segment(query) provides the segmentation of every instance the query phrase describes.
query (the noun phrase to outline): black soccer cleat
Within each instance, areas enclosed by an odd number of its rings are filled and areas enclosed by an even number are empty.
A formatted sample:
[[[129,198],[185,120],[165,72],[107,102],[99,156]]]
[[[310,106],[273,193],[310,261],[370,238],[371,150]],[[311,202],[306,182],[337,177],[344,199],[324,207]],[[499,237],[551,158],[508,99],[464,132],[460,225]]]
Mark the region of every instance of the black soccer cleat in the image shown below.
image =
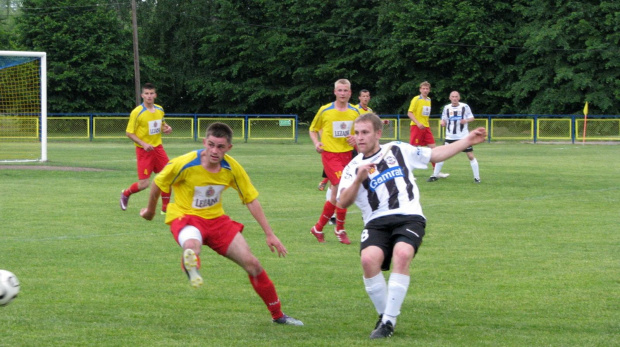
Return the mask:
[[[391,322],[387,321],[386,323],[380,323],[379,327],[374,330],[373,331],[370,336],[370,339],[373,339],[388,338],[392,336],[394,331],[394,328]]]
[[[434,176],[430,176],[427,180],[427,182],[434,182],[438,180],[438,178]]]

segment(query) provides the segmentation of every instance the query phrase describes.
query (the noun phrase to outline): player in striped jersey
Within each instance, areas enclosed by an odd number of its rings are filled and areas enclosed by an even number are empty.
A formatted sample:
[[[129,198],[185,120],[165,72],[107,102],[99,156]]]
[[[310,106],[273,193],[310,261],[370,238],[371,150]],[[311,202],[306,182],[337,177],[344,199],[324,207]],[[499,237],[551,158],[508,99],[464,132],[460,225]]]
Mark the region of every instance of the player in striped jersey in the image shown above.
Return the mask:
[[[460,102],[460,93],[457,91],[452,91],[449,96],[451,103],[445,106],[442,113],[441,126],[446,128],[445,144],[449,144],[465,137],[468,135],[468,124],[474,120],[474,116],[471,111],[470,107],[466,104]],[[470,161],[470,165],[473,171],[474,183],[480,183],[479,165],[473,153],[473,147],[468,147],[463,151],[467,156]],[[426,181],[431,182],[437,181],[437,178],[444,164],[443,161],[436,164],[432,176]]]
[[[379,320],[371,334],[370,339],[391,337],[410,282],[410,265],[421,244],[425,232],[426,220],[421,209],[419,192],[413,173],[413,169],[425,169],[429,162],[438,162],[448,159],[466,148],[485,141],[487,131],[483,128],[475,129],[466,137],[451,144],[433,148],[412,146],[406,143],[394,142],[381,146],[379,142],[382,134],[382,121],[375,113],[366,113],[357,118],[354,124],[355,140],[360,153],[345,167],[338,191],[338,207],[345,208],[355,202],[361,210],[365,226],[361,234],[361,261],[365,288],[379,315]],[[391,264],[392,270],[387,283],[382,272],[390,269]]]

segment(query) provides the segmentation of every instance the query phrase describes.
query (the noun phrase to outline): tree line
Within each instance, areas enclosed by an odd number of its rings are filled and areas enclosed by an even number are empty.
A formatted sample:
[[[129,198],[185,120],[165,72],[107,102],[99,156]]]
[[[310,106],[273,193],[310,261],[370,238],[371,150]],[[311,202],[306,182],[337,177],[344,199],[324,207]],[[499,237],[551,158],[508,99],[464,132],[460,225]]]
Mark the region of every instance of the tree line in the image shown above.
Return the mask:
[[[612,0],[587,1],[501,0],[332,0],[140,0],[137,4],[141,81],[157,84],[159,100],[168,113],[213,113],[296,114],[308,122],[320,106],[333,100],[333,82],[342,77],[352,81],[354,104],[359,90],[368,89],[372,94],[371,107],[381,114],[405,114],[410,100],[417,94],[420,81],[432,83],[433,113],[439,113],[451,90],[460,90],[463,99],[477,114],[579,114],[588,100],[590,114],[620,114],[620,2]],[[48,54],[49,112],[128,112],[135,104],[132,39],[131,0],[6,0],[6,7],[0,9],[0,49],[44,51]]]

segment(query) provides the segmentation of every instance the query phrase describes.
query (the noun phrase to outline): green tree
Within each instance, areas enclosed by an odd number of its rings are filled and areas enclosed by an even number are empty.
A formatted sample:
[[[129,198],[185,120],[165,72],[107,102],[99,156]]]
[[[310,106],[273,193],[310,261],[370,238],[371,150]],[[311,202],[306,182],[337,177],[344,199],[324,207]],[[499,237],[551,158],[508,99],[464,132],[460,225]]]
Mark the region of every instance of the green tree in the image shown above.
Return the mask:
[[[18,15],[19,9],[16,5],[14,1],[10,0],[5,0],[0,6],[0,50],[16,50],[16,41],[17,37],[15,27],[15,22],[14,18]]]
[[[616,1],[573,1],[554,3],[546,1],[523,1],[513,10],[522,24],[516,28],[513,44],[524,46],[518,52],[514,64],[505,66],[500,72],[499,81],[505,86],[502,93],[511,99],[510,108],[521,113],[542,114],[572,114],[581,113],[585,100],[589,101],[591,114],[620,114],[620,51],[618,47],[620,39],[620,4]]]
[[[22,15],[16,18],[21,50],[47,51],[48,63],[48,99],[50,112],[114,112],[125,111],[134,106],[132,48],[131,32],[120,22],[118,12],[106,2],[94,0],[23,0],[22,5]]]

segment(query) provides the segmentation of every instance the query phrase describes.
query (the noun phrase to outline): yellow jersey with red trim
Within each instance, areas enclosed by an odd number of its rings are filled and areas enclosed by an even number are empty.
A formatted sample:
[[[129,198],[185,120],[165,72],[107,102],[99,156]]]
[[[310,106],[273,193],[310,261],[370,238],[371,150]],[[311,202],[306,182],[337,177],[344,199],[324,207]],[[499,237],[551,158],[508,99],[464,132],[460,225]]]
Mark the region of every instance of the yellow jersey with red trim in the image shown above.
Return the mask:
[[[347,103],[347,109],[344,111],[339,111],[335,106],[335,101],[323,106],[319,109],[312,122],[309,130],[313,132],[321,132],[321,141],[323,144],[323,149],[328,152],[337,153],[352,151],[354,148],[347,143],[346,138],[349,135],[353,135],[353,121],[360,115],[360,111],[353,105]]]
[[[165,124],[164,117],[164,111],[162,107],[158,105],[154,105],[154,112],[149,111],[143,104],[138,106],[131,112],[129,121],[125,132],[134,134],[143,141],[155,147],[163,144],[161,136],[162,132],[162,125]],[[142,147],[136,143],[136,147]]]
[[[359,104],[355,106],[359,111],[361,116],[361,114],[362,114],[374,112],[370,107],[367,107],[365,108]]]
[[[429,118],[431,114],[431,99],[429,98],[424,99],[420,94],[412,99],[409,107],[408,112],[412,112],[416,120],[426,127],[429,127]],[[415,125],[415,121],[411,121],[410,124],[411,126]]]
[[[243,167],[234,159],[226,154],[220,163],[221,167],[219,172],[213,173],[206,170],[201,164],[201,154],[205,149],[193,151],[169,161],[165,168],[155,177],[154,182],[162,191],[168,193],[172,190],[174,198],[172,202],[168,205],[165,223],[169,224],[174,220],[185,215],[193,215],[208,219],[213,219],[225,215],[222,203],[222,193],[230,187],[236,190],[243,204],[250,203],[258,197],[258,192],[252,184],[249,177]]]

